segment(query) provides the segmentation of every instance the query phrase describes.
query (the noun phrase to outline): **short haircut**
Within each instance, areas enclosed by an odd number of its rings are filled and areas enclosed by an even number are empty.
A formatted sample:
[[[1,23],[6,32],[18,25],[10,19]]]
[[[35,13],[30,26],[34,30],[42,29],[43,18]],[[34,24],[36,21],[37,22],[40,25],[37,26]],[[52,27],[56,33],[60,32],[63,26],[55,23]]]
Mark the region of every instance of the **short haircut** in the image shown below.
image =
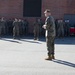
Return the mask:
[[[44,13],[49,13],[52,12],[48,9],[46,9]]]

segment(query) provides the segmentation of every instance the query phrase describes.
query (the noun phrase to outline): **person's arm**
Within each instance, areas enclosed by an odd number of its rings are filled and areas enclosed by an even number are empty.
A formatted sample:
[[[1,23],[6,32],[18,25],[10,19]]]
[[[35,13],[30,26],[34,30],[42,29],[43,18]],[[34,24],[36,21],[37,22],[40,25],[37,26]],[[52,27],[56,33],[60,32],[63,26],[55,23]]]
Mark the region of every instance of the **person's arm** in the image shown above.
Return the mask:
[[[15,24],[14,20],[12,25],[14,28],[14,22]]]

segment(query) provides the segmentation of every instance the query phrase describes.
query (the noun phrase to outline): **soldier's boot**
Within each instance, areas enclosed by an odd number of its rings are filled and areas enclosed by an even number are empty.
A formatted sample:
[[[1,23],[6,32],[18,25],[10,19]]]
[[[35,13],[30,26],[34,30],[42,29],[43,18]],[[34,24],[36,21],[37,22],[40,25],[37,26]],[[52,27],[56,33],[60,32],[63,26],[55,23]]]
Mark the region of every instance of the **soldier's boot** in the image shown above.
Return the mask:
[[[37,41],[39,41],[39,38],[37,38]]]
[[[54,55],[50,56],[53,58],[51,59],[55,59],[55,56]]]
[[[52,60],[51,54],[50,56],[47,56],[49,57],[44,60]]]
[[[37,38],[34,38],[34,40],[37,40]]]
[[[14,36],[13,39],[16,39]]]
[[[14,37],[13,35],[13,39],[16,39],[15,35]]]

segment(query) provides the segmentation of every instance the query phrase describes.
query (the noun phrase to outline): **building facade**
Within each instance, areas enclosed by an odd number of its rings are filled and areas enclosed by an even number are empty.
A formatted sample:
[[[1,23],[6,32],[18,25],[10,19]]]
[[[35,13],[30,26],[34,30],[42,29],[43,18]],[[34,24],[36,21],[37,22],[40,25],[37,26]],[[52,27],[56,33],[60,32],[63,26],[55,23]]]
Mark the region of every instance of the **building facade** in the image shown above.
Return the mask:
[[[40,17],[44,20],[45,19],[44,15],[43,11],[44,13],[45,9],[50,9],[52,13],[52,15],[53,15],[55,19],[61,19],[62,18],[63,20],[64,16],[67,16],[67,20],[68,19],[70,15],[71,18],[72,15],[75,16],[75,0],[0,0],[0,17],[4,17],[8,19],[11,18],[20,18],[24,19],[24,18],[28,20],[30,22],[31,26],[30,25],[31,31],[33,28],[34,27],[31,28],[32,24],[34,21],[36,17]]]

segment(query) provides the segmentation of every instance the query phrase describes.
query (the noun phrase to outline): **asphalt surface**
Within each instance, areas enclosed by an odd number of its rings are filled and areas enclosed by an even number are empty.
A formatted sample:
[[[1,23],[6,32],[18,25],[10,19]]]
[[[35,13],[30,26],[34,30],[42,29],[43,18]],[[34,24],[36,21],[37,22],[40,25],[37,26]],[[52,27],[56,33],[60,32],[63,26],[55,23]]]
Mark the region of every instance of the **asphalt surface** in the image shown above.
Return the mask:
[[[1,38],[0,41],[0,75],[75,75],[75,37],[72,37],[60,39],[56,39],[55,42],[55,55],[56,59],[52,61],[46,61],[45,58],[47,57],[47,53],[46,46],[45,38],[41,38],[40,41],[34,41],[32,37],[31,38],[27,37],[29,38],[25,38],[18,40],[17,39],[15,40],[11,38]]]

